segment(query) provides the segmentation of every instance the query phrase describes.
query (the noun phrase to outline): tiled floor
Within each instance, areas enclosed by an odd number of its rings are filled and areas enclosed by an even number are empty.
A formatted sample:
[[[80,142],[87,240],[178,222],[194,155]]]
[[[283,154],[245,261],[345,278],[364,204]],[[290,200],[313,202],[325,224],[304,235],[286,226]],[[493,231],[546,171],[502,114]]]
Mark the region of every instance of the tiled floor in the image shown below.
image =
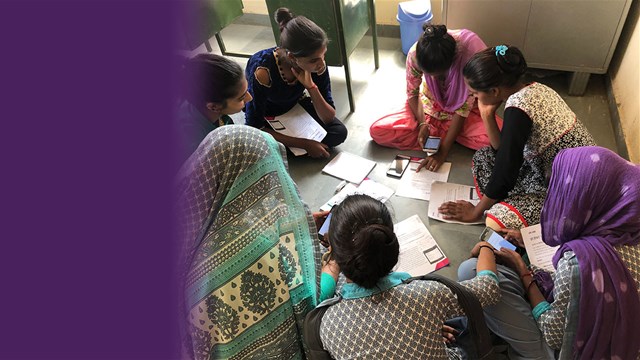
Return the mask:
[[[423,156],[421,151],[401,151],[380,147],[371,140],[368,130],[371,123],[379,117],[404,104],[405,98],[405,80],[404,69],[405,57],[402,53],[400,38],[379,38],[380,69],[374,71],[371,37],[365,37],[351,55],[352,84],[357,110],[350,114],[343,68],[330,67],[333,95],[337,110],[337,116],[344,121],[350,133],[346,142],[337,148],[333,155],[342,150],[374,160],[378,163],[368,177],[395,189],[399,180],[385,176],[386,167],[397,153]],[[586,94],[580,98],[567,96],[567,73],[538,70],[531,70],[530,78],[550,86],[559,92],[591,132],[599,145],[617,151],[609,113],[603,77],[596,75],[591,77]],[[451,265],[437,272],[455,279],[457,266],[468,257],[469,252],[484,227],[478,225],[472,226],[448,224],[429,219],[426,214],[428,202],[394,196],[388,201],[397,222],[418,214],[450,260]],[[341,180],[320,173],[328,159],[295,158],[290,154],[289,159],[290,171],[300,190],[303,198],[312,209],[317,209],[332,196],[335,188]],[[250,53],[275,45],[270,27],[243,24],[228,26],[222,33],[228,51],[237,51]],[[473,151],[456,144],[446,160],[453,163],[448,182],[473,185],[470,167]],[[235,123],[243,123],[243,113],[233,116]],[[211,42],[215,52],[219,53],[216,41],[212,37]],[[204,45],[192,53],[206,52]],[[241,65],[246,65],[246,59],[236,58]]]

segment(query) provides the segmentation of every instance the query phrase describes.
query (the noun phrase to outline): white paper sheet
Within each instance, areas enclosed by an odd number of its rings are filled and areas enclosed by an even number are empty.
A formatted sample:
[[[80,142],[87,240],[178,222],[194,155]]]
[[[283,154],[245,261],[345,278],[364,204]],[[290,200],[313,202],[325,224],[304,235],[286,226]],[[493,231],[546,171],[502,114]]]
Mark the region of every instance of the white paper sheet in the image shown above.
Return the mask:
[[[400,251],[398,264],[396,267],[396,271],[406,272],[414,276],[427,274],[450,264],[448,259],[417,214],[405,220],[395,224],[394,229],[400,245]]]
[[[322,171],[328,174],[352,183],[360,184],[373,168],[376,164],[376,162],[361,157],[356,155],[345,152],[341,152],[325,166]]]
[[[404,172],[396,191],[396,195],[404,197],[429,201],[431,193],[431,184],[435,181],[447,182],[452,164],[448,162],[443,163],[436,173],[423,168],[420,172],[415,172],[420,163],[412,160],[409,165],[408,169]]]
[[[465,223],[457,221],[444,219],[437,209],[442,204],[449,201],[464,200],[468,201],[475,205],[480,201],[473,186],[464,185],[434,181],[431,186],[431,198],[429,204],[428,215],[430,218],[449,223],[465,224],[466,225],[483,223],[482,221],[470,223]]]
[[[541,230],[541,224],[531,226],[520,229],[525,246],[529,259],[532,264],[549,272],[554,272],[555,270],[553,266],[552,259],[558,248],[558,246],[552,247],[543,242]]]
[[[347,196],[355,194],[365,194],[379,200],[384,203],[393,195],[394,191],[390,188],[374,181],[366,178],[359,186],[349,183],[339,192],[335,195],[320,208],[323,212],[329,210],[334,206],[342,202]]]
[[[303,107],[298,104],[296,104],[290,111],[273,119],[267,119],[267,121],[272,128],[279,133],[292,137],[309,139],[321,142],[328,132],[312,117],[306,111]],[[290,147],[291,152],[297,156],[303,155],[307,153],[305,149]]]

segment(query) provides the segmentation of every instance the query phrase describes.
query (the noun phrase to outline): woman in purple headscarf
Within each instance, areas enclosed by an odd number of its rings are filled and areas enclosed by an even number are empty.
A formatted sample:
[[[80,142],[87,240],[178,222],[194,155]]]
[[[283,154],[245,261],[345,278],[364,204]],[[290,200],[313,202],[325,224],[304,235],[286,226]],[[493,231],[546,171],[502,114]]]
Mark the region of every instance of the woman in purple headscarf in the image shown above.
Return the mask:
[[[401,110],[385,116],[374,122],[370,128],[370,134],[373,140],[380,145],[405,150],[421,150],[428,136],[442,137],[442,141],[438,151],[432,156],[425,158],[418,169],[424,167],[428,170],[437,171],[446,158],[451,147],[455,141],[466,147],[476,150],[489,145],[489,139],[479,112],[476,100],[469,92],[464,81],[462,70],[469,59],[478,52],[486,48],[485,43],[474,32],[465,29],[449,30],[443,25],[425,25],[423,33],[418,41],[410,49],[406,60],[407,102]]]
[[[528,298],[534,318],[546,343],[553,349],[560,350],[560,359],[640,359],[640,333],[635,329],[640,322],[640,298],[638,293],[640,276],[640,166],[630,163],[611,151],[600,147],[581,147],[561,151],[554,160],[551,179],[541,218],[543,239],[546,244],[559,247],[553,259],[555,271],[553,283],[545,284],[529,270],[521,257],[516,252],[504,249],[495,253],[516,272],[520,279],[517,283],[521,302]],[[503,301],[492,310],[499,314],[504,306],[518,307]],[[547,302],[540,289],[551,288],[553,293],[546,296],[552,302]],[[514,299],[515,292],[501,286],[503,293],[510,292],[507,298]],[[499,272],[506,274],[513,271],[502,266]],[[517,318],[512,319],[513,324],[521,320]]]

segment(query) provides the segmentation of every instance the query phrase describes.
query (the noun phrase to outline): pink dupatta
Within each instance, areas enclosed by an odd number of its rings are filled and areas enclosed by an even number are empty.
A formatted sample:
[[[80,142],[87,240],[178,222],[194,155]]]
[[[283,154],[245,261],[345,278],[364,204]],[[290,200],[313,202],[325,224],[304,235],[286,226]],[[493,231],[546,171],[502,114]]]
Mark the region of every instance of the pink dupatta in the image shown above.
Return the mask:
[[[452,65],[447,72],[445,83],[445,91],[442,93],[436,79],[425,73],[424,78],[434,98],[436,105],[440,106],[442,110],[452,113],[459,109],[467,99],[469,94],[462,73],[463,68],[473,55],[487,47],[480,37],[471,31],[466,29],[459,30],[449,30],[448,33],[453,36],[457,43],[456,52]]]

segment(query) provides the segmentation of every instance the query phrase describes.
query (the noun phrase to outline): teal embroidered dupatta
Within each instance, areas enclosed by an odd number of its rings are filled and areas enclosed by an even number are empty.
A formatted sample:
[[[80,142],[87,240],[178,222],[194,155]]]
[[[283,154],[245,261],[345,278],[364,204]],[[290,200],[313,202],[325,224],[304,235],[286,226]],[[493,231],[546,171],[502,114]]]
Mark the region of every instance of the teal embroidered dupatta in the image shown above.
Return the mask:
[[[294,359],[305,358],[302,343],[302,326],[305,314],[316,306],[319,294],[320,254],[315,224],[308,208],[302,201],[296,187],[287,170],[284,147],[264,132],[247,126],[225,126],[213,131],[201,144],[182,169],[179,184],[179,193],[183,246],[183,262],[184,309],[187,352],[197,359],[246,359],[274,357],[280,359]]]

